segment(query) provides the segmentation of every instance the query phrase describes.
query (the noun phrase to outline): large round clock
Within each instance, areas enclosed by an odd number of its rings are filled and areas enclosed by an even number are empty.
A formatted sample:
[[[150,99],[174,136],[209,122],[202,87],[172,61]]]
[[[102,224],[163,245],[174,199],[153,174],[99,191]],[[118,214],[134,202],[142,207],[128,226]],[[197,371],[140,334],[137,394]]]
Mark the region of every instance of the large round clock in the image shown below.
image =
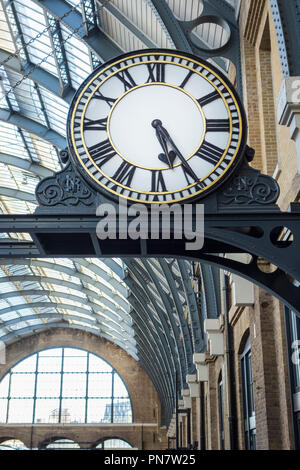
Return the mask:
[[[69,112],[67,133],[70,150],[78,168],[94,186],[112,196],[145,203],[171,203],[179,201],[185,202],[206,195],[229,177],[240,161],[246,142],[246,118],[239,99],[232,85],[215,67],[190,54],[167,50],[156,49],[137,51],[123,55],[97,68],[84,82],[75,95]]]

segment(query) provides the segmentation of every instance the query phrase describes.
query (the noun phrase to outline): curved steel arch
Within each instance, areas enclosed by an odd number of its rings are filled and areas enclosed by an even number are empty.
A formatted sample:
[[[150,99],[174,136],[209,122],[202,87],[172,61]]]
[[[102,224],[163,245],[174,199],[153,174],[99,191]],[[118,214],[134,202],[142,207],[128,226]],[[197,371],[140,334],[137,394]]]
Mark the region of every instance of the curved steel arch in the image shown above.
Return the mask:
[[[22,158],[11,155],[10,154],[0,153],[0,163],[4,163],[17,168],[26,170],[26,171],[30,172],[35,175],[41,177],[46,177],[54,175],[54,171],[42,165],[36,163],[32,163],[30,160],[26,160]]]
[[[85,301],[81,297],[77,296],[67,293],[56,293],[56,291],[46,290],[37,290],[27,289],[29,290],[14,291],[8,292],[0,295],[2,299],[22,297],[31,295],[57,297],[64,299],[72,300],[80,303],[91,308],[93,310],[87,314],[91,316],[94,315],[102,317],[103,316],[97,312],[100,310],[104,316],[109,314],[109,318],[119,325],[123,325],[123,328],[128,331],[128,332],[132,330],[131,325],[132,324],[127,322],[129,316],[122,316],[106,310],[104,310],[102,306],[94,303],[90,301]],[[58,308],[66,308],[64,307],[60,307],[60,302],[50,302],[54,305],[56,303]],[[80,311],[76,310],[76,306],[72,306],[71,310]],[[32,303],[28,303],[28,308],[31,308]],[[15,310],[18,310],[18,305],[17,304]],[[1,309],[0,314],[1,316]]]
[[[179,329],[176,324],[173,315],[173,313],[168,311],[167,308],[165,312],[160,308],[149,289],[148,284],[143,284],[139,287],[145,291],[153,306],[156,312],[160,312],[159,316],[164,326],[164,330],[168,332],[168,325],[166,321],[166,317],[169,320],[173,334],[174,339],[181,370],[181,374],[180,378],[182,386],[183,386],[185,382],[185,378],[187,374],[187,362],[183,346],[180,341]],[[138,278],[138,273],[135,268],[130,261],[126,260],[126,264],[130,267],[129,268],[133,273],[136,278]]]
[[[31,193],[19,190],[6,187],[0,187],[0,195],[23,201],[28,202],[35,204],[37,204],[35,195]]]
[[[144,309],[140,301],[138,299],[135,301],[140,303],[135,310],[131,314],[134,320],[137,316],[138,318],[137,328],[142,331],[147,330],[149,337],[153,337],[154,343],[153,347],[155,351],[155,344],[159,348],[161,361],[157,357],[157,352],[153,356],[153,361],[160,363],[161,362],[165,363],[166,374],[164,374],[163,378],[166,383],[167,390],[172,386],[173,378],[175,375],[176,367],[175,363],[176,357],[171,348],[170,343],[168,339],[168,332],[164,333],[160,324],[155,319],[148,310]],[[137,342],[138,354],[143,351],[139,347],[139,342]],[[152,320],[153,329],[149,323],[148,318]],[[164,403],[162,399],[162,405],[164,408]],[[142,325],[140,325],[142,319]],[[146,316],[148,313],[148,317]],[[144,314],[143,309],[145,312]]]
[[[53,145],[59,148],[64,149],[66,146],[66,140],[62,135],[55,131],[24,115],[20,113],[16,112],[12,112],[4,109],[0,109],[0,120],[16,126],[26,130],[31,133],[36,135],[39,137],[44,139],[49,142]]]
[[[164,414],[166,409],[170,412],[169,410],[174,408],[172,404],[170,385],[168,381],[163,380],[164,375],[164,371],[159,363],[159,372],[154,366],[154,364],[151,358],[155,352],[151,347],[152,353],[150,355],[150,351],[145,344],[144,340],[139,340],[139,351],[139,355],[141,364],[143,367],[151,377],[153,383],[157,391],[159,397],[162,403],[162,414]]]
[[[175,306],[178,316],[184,347],[185,357],[186,363],[187,373],[193,373],[195,368],[192,358],[192,347],[190,335],[188,327],[185,320],[183,310],[181,309],[177,310]],[[159,294],[168,313],[171,321],[173,316],[172,307],[171,307],[169,299],[164,292],[160,288],[159,284],[155,275],[147,260],[144,259],[142,262],[147,270]],[[184,384],[185,386],[185,379]]]
[[[137,347],[138,351],[146,352],[148,357],[151,358],[151,362],[153,365],[154,374],[156,378],[156,383],[161,380],[164,384],[166,390],[170,390],[170,377],[168,380],[168,368],[164,360],[153,359],[157,357],[157,349],[156,342],[154,345],[149,336],[145,332],[144,328],[141,328],[137,323],[136,327],[137,335]],[[142,343],[145,347],[140,347]]]
[[[88,296],[99,300],[99,298],[108,301],[93,291],[88,289],[88,288],[70,281],[59,279],[54,278],[46,276],[41,276],[33,275],[27,274],[29,275],[14,275],[10,276],[0,277],[0,283],[11,282],[25,281],[34,282],[38,282],[42,283],[43,282],[66,287],[76,291],[81,292]],[[43,289],[37,292],[43,293],[44,291],[48,291],[47,289]],[[61,291],[57,291],[58,292],[57,296],[59,297]],[[49,288],[49,292],[55,292],[55,291],[51,291]],[[25,290],[24,293],[28,291]]]
[[[67,103],[71,105],[72,98],[76,91],[74,88],[70,87],[67,92],[61,95],[60,90],[60,83],[58,78],[45,70],[43,68],[31,63],[32,62],[26,62],[25,64],[21,64],[19,60],[8,52],[0,48],[0,63],[5,62],[4,68],[11,70],[33,81],[55,95],[59,97]],[[10,58],[8,61],[8,56]]]
[[[113,341],[111,337],[103,332],[99,333],[99,328],[96,329],[76,324],[76,325],[71,324],[64,322],[54,322],[50,323],[43,323],[39,325],[30,326],[16,330],[1,337],[1,340],[7,345],[15,341],[16,336],[21,337],[31,335],[35,333],[36,331],[53,329],[54,328],[69,328],[77,330],[81,330],[85,332],[88,332],[105,339],[116,344],[127,352],[137,361],[139,361],[138,357],[134,351],[131,351],[117,340]]]
[[[270,0],[270,5],[273,18],[280,56],[282,71],[284,77],[291,76],[300,76],[300,59],[299,54],[300,32],[300,4],[299,0]]]
[[[217,296],[218,291],[216,288],[215,278],[218,274],[218,269],[216,273],[216,267],[205,264],[200,266],[200,274],[202,282],[204,296],[205,302],[205,313],[207,318],[217,318],[218,314],[220,310],[220,300],[218,294]]]
[[[205,340],[202,329],[200,321],[200,314],[197,303],[195,297],[195,293],[192,287],[190,277],[187,270],[185,262],[181,260],[177,260],[182,279],[183,288],[187,299],[187,304],[191,320],[191,328],[193,343],[193,353],[203,352],[205,345]]]
[[[76,278],[80,279],[88,283],[93,285],[95,283],[94,279],[86,274],[81,273],[77,272],[71,268],[55,263],[38,259],[38,260],[30,259],[32,260],[24,259],[13,259],[5,260],[2,264],[11,265],[18,265],[43,267],[52,270],[64,273]],[[127,294],[125,288],[121,285],[119,285],[119,290],[121,293],[121,295],[118,294],[117,288],[118,288],[112,280],[111,284],[116,288],[116,293],[109,287],[101,283],[101,279],[97,280],[98,288],[111,298],[118,298],[118,304],[124,311],[128,311],[128,304],[125,297],[121,297],[122,293]],[[104,280],[110,281],[109,276],[99,268],[98,269],[95,273],[96,273],[103,277]],[[1,264],[1,258],[0,263]]]
[[[39,301],[41,302],[36,302],[21,304],[14,305],[0,310],[0,320],[2,315],[9,313],[26,309],[35,308],[52,308],[50,307],[56,308],[60,308],[81,313],[90,317],[95,316],[95,319],[99,318],[101,321],[105,321],[105,325],[112,330],[116,332],[116,333],[121,332],[125,337],[127,334],[122,331],[118,323],[114,322],[112,323],[104,317],[98,313],[89,311],[82,307],[75,306],[71,304],[67,304],[56,302],[43,302]],[[128,335],[128,339],[134,336]],[[104,326],[100,323],[101,328]],[[1,325],[5,326],[5,322]]]
[[[1,340],[7,345],[16,340],[16,336],[20,336],[31,335],[40,330],[43,329],[47,330],[48,329],[63,327],[64,328],[68,328],[77,329],[90,332],[99,336],[104,336],[97,333],[95,329],[91,328],[87,328],[80,325],[75,325],[69,324],[65,322],[54,322],[52,323],[45,323],[34,325],[34,327],[25,327],[14,331],[6,335],[1,337]]]
[[[12,291],[1,293],[1,298],[4,299],[28,296],[48,296],[53,297],[53,296],[66,299],[75,301],[91,307],[93,311],[101,309],[102,311],[103,307],[98,304],[85,299],[79,296],[73,294],[47,289],[26,289],[24,290]],[[111,303],[108,299],[102,297],[101,302],[102,304],[107,307],[111,310],[110,317],[112,319],[115,321],[124,321],[124,327],[129,329],[131,328],[131,324],[127,322],[128,318],[128,314],[122,315],[119,313],[115,313],[115,305]],[[57,284],[60,285],[61,284],[57,279]],[[95,299],[99,297],[95,295]],[[103,313],[107,313],[106,309]],[[80,291],[83,292],[84,288]]]
[[[162,315],[160,311],[156,313],[160,321],[160,324],[151,311],[143,301],[143,296],[139,290],[140,289],[136,283],[132,279],[128,277],[127,279],[132,293],[129,297],[131,304],[134,308],[134,312],[136,312],[140,317],[145,324],[148,325],[147,318],[150,318],[158,336],[164,349],[166,353],[166,357],[169,357],[169,361],[171,361],[173,365],[174,372],[176,371],[180,372],[180,363],[175,352],[175,347],[174,349],[175,341],[171,336],[166,321]],[[170,363],[168,368],[171,369]],[[132,296],[134,300],[130,300]]]

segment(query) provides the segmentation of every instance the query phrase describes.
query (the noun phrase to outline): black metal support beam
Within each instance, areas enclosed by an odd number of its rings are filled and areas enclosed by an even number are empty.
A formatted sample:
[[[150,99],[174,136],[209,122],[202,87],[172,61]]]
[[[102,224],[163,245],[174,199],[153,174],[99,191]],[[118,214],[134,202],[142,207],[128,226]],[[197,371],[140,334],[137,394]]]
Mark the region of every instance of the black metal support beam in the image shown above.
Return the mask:
[[[270,5],[274,22],[280,56],[282,71],[284,76],[300,76],[300,57],[299,53],[300,33],[300,4],[299,0],[270,0]]]
[[[185,240],[142,240],[127,240],[126,245],[116,240],[107,240],[101,241],[94,237],[99,218],[92,216],[78,216],[66,215],[62,216],[30,215],[0,216],[0,231],[5,233],[16,232],[27,232],[39,243],[25,242],[9,242],[2,246],[2,257],[51,257],[55,256],[66,257],[83,257],[87,256],[102,257],[162,257],[194,259],[225,268],[261,286],[280,299],[293,310],[300,312],[300,296],[296,281],[300,281],[300,265],[299,261],[300,245],[300,213],[297,206],[293,206],[294,212],[275,212],[219,214],[207,214],[205,218],[205,242],[201,251],[185,251]],[[251,262],[247,264],[218,256],[229,253],[247,253],[251,255]],[[294,240],[290,242],[276,240],[277,227],[286,227],[294,234]],[[275,273],[262,272],[257,262],[260,257],[279,267]]]
[[[94,29],[91,33],[87,35],[83,22],[82,14],[75,10],[63,19],[63,24],[72,31],[78,28],[77,36],[85,42],[85,43],[94,53],[105,61],[109,60],[123,53],[123,51],[112,41],[108,38],[104,32],[99,29]],[[59,20],[64,15],[72,9],[72,5],[64,0],[32,0],[37,4],[53,16]]]

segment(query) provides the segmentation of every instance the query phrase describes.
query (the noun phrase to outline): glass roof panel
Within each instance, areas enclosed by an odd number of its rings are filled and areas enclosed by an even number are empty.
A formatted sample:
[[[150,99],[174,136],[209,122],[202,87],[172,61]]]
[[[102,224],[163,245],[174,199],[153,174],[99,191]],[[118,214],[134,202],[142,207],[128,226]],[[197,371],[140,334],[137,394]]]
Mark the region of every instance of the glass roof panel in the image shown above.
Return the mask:
[[[15,52],[15,46],[11,36],[10,30],[6,18],[3,8],[2,2],[0,2],[0,40],[1,48],[2,48],[7,51],[11,52]]]
[[[33,38],[35,38],[32,43],[26,47],[31,61],[35,64],[39,64],[43,59],[42,67],[49,71],[51,73],[55,75],[57,74],[55,60],[52,54],[52,48],[50,38],[48,32],[45,30],[47,26],[42,8],[38,7],[33,1],[27,0],[25,5],[23,1],[14,0],[14,2],[25,42],[28,43]]]

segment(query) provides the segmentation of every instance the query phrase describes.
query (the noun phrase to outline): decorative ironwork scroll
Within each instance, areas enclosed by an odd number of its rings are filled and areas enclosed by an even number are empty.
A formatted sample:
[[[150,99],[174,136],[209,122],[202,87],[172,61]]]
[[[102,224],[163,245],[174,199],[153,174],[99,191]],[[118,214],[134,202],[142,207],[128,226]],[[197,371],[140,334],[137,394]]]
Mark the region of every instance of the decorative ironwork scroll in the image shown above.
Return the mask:
[[[60,172],[56,173],[53,177],[49,177],[42,180],[36,188],[36,197],[40,206],[53,207],[62,206],[67,207],[74,206],[78,207],[83,206],[89,206],[93,205],[95,197],[94,193],[73,168],[70,161],[67,166]]]

